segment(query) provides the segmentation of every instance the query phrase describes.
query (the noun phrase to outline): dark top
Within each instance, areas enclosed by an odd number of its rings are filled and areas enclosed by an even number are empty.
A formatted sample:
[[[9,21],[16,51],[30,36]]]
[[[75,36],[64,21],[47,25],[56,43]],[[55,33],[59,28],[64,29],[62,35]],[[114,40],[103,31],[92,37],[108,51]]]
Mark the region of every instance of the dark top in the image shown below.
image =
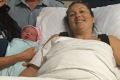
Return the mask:
[[[83,0],[84,2],[88,2],[92,8],[105,6],[109,5],[118,4],[120,3],[120,0]]]
[[[14,38],[19,38],[20,37],[21,29],[15,21],[8,15],[9,7],[7,5],[3,5],[5,6],[0,7],[0,57],[6,56],[5,55],[8,43],[9,42]]]
[[[102,39],[100,40],[110,45],[109,39],[107,35],[105,34],[102,34],[98,35],[98,38]]]
[[[8,44],[8,40],[6,39],[0,39],[0,57],[4,57],[5,55]]]
[[[21,29],[15,21],[8,15],[9,7],[7,5],[3,5],[5,6],[0,7],[0,29],[1,31],[0,32],[3,31],[5,35],[4,38],[5,36],[8,40],[9,41],[10,41],[14,38],[20,37]]]
[[[110,45],[109,39],[107,35],[105,34],[100,34],[99,33],[98,38],[100,38],[100,40]],[[65,36],[70,37],[68,33],[66,32],[62,32],[58,35],[61,36]]]

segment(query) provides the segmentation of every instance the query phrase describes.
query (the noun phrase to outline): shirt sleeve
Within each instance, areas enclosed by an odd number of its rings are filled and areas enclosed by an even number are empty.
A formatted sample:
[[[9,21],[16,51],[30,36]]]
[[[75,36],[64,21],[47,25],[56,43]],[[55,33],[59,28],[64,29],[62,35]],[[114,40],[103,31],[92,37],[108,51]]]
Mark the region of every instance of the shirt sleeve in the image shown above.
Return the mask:
[[[40,67],[43,61],[43,57],[45,57],[50,49],[51,47],[51,39],[44,47],[40,47],[39,49],[36,53],[36,54],[30,62],[30,64],[33,64],[37,66],[38,67]]]
[[[30,62],[30,64],[33,64],[37,66],[38,67],[40,67],[43,60],[43,55],[41,51],[41,49],[39,49],[39,50]]]
[[[48,41],[44,46],[39,48],[38,52],[36,54],[30,62],[30,64],[33,64],[37,66],[38,67],[40,67],[43,61],[43,57],[45,57],[51,48],[56,42],[57,39],[55,38],[53,38],[49,40]]]

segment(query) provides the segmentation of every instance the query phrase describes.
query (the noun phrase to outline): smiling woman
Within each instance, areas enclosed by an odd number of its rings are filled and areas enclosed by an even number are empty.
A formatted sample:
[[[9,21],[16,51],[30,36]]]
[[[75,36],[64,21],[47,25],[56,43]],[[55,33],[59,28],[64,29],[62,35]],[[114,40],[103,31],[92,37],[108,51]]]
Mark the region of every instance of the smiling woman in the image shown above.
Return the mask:
[[[92,12],[90,7],[87,3],[81,4],[80,4],[76,2],[77,3],[72,3],[69,7],[67,11],[67,23],[68,21],[70,31],[73,31],[71,32],[75,38],[76,37],[78,36],[75,34],[81,35],[79,34],[84,34],[88,33],[86,34],[91,33],[89,35],[91,35],[93,29],[91,28],[93,28],[94,18],[93,12]],[[90,37],[92,36],[88,36]]]

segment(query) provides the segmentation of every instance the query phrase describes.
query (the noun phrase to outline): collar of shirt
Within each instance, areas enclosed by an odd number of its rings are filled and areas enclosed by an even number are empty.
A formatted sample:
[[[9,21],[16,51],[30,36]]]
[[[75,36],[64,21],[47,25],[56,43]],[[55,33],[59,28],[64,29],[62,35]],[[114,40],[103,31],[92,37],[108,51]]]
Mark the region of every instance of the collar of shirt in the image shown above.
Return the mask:
[[[16,0],[16,5],[15,3],[16,6],[22,4],[20,3],[27,5],[28,5],[25,0]],[[45,6],[45,7],[50,4],[47,3],[47,0],[41,0],[43,1],[39,3],[38,6]]]

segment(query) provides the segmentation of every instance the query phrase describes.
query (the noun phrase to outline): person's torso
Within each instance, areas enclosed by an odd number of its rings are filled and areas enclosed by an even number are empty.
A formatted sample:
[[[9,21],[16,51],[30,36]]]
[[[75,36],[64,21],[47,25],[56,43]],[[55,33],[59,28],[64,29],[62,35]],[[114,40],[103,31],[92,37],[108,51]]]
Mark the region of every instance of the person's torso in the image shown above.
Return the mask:
[[[46,6],[50,7],[48,6],[52,7],[55,6],[53,7],[57,6],[61,6],[56,4],[58,3],[54,3],[56,2],[53,0],[50,1],[44,0],[35,7],[34,10],[30,10],[30,7],[29,9],[27,2],[26,4],[25,0],[9,0],[8,3],[8,4],[10,8],[9,14],[16,22],[17,20],[17,24],[18,23],[20,27],[22,27],[29,24],[30,25],[36,25],[36,18],[39,14],[43,7],[48,7]]]

